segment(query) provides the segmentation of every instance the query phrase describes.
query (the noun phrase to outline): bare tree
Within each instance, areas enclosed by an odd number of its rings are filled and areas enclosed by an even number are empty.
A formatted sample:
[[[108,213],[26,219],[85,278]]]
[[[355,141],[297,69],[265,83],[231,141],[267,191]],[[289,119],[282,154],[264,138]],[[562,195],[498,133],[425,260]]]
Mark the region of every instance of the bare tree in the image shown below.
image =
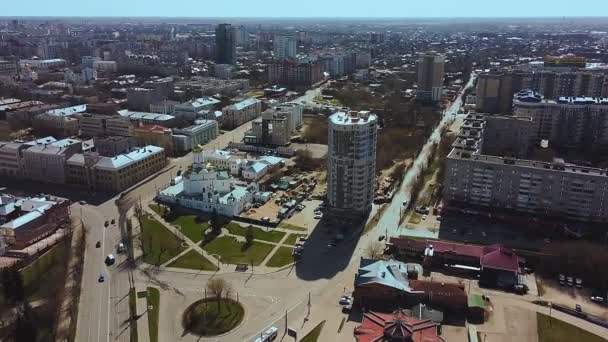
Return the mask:
[[[207,284],[207,290],[216,298],[218,313],[220,310],[220,306],[222,295],[231,293],[232,289],[229,283],[225,279],[221,278],[212,278]]]
[[[383,250],[382,245],[380,242],[376,241],[370,241],[365,251],[365,254],[367,258],[378,260],[383,254]]]

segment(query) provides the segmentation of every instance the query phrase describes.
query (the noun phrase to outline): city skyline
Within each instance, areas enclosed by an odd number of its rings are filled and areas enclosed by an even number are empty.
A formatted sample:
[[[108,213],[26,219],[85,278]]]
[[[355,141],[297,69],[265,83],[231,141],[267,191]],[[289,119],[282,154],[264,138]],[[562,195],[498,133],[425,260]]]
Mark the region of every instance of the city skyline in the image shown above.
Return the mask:
[[[470,0],[458,3],[442,0],[437,1],[431,8],[425,3],[402,3],[391,0],[376,1],[373,6],[354,6],[343,1],[335,1],[330,4],[319,0],[308,1],[308,6],[302,7],[295,11],[276,0],[267,1],[264,6],[243,0],[227,3],[214,3],[212,7],[204,6],[192,0],[181,1],[181,5],[176,7],[174,3],[159,3],[152,6],[140,0],[132,1],[127,3],[116,0],[110,0],[98,3],[90,3],[85,6],[73,0],[57,0],[52,7],[45,6],[43,1],[37,0],[33,6],[24,7],[15,2],[4,4],[4,17],[25,16],[36,17],[40,16],[81,17],[197,17],[206,18],[215,17],[234,18],[238,17],[247,18],[469,18],[478,18],[491,17],[495,18],[574,17],[597,17],[608,16],[608,10],[601,11],[603,2],[599,0],[588,1],[584,6],[575,7],[569,6],[563,1],[554,2],[544,1],[529,2],[522,0],[515,0],[501,6],[495,4],[491,5],[480,0]]]

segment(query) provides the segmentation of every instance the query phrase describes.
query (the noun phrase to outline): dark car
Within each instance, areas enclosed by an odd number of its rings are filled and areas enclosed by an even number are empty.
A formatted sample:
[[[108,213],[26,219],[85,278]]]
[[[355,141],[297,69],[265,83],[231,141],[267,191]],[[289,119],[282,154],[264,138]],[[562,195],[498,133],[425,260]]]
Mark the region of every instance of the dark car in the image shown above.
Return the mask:
[[[101,246],[101,242],[99,241],[97,241],[95,246],[97,247],[95,248],[100,248]]]
[[[383,236],[382,234],[380,237],[379,235],[378,241],[383,241],[385,238],[384,234]]]
[[[115,222],[115,219],[112,219],[111,221],[111,225],[112,223],[114,226]]]
[[[109,221],[105,221],[104,226],[104,227],[108,227],[109,225]]]
[[[105,278],[103,274],[100,274],[99,279],[98,277],[98,282],[101,283],[103,283],[105,280]]]

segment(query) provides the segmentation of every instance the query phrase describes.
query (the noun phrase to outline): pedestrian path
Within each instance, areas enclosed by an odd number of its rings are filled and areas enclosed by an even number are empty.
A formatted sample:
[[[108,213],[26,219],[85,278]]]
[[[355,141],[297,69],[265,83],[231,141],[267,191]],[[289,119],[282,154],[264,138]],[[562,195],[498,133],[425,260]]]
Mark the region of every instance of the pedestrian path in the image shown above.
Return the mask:
[[[234,273],[236,265],[232,264],[225,264],[220,262],[217,257],[206,252],[199,244],[192,241],[186,236],[176,227],[168,223],[159,215],[147,206],[144,206],[144,211],[155,219],[166,228],[187,244],[187,248],[179,254],[157,267],[160,270],[173,270],[186,273],[201,274],[225,274]],[[200,254],[213,263],[220,266],[217,271],[207,271],[167,267],[173,262],[192,250]],[[300,234],[296,231],[287,229],[275,229],[286,233],[279,242],[275,242],[264,240],[254,239],[255,242],[273,245],[272,251],[268,254],[260,265],[254,267],[255,274],[266,274],[275,272],[290,265],[279,268],[269,267],[265,266],[275,253],[283,244],[290,234]],[[228,230],[223,228],[221,233],[218,237],[226,236],[234,238],[242,242],[245,238],[242,236],[229,233]],[[288,245],[283,245],[291,248],[294,246]]]
[[[281,240],[277,243],[275,245],[273,249],[266,257],[261,263],[260,266],[265,266],[269,260],[273,257],[275,253],[283,244],[286,240],[290,234],[285,234]],[[284,245],[287,246],[289,245]]]
[[[147,290],[144,286],[144,288],[138,288],[136,291],[136,313],[135,317],[137,321],[137,325],[138,341],[150,341],[149,330],[148,313],[147,298]],[[139,293],[143,293],[140,297]],[[146,295],[142,295],[145,293]]]

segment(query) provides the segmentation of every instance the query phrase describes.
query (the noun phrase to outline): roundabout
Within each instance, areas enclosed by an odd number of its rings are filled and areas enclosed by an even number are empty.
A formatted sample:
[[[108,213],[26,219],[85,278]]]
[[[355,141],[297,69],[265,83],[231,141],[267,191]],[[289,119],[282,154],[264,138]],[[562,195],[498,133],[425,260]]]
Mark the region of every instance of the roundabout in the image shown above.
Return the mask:
[[[195,335],[207,337],[221,335],[231,331],[238,326],[243,321],[244,313],[244,307],[238,302],[228,298],[224,298],[218,299],[214,298],[200,299],[187,307],[183,314],[182,323],[184,330]]]

